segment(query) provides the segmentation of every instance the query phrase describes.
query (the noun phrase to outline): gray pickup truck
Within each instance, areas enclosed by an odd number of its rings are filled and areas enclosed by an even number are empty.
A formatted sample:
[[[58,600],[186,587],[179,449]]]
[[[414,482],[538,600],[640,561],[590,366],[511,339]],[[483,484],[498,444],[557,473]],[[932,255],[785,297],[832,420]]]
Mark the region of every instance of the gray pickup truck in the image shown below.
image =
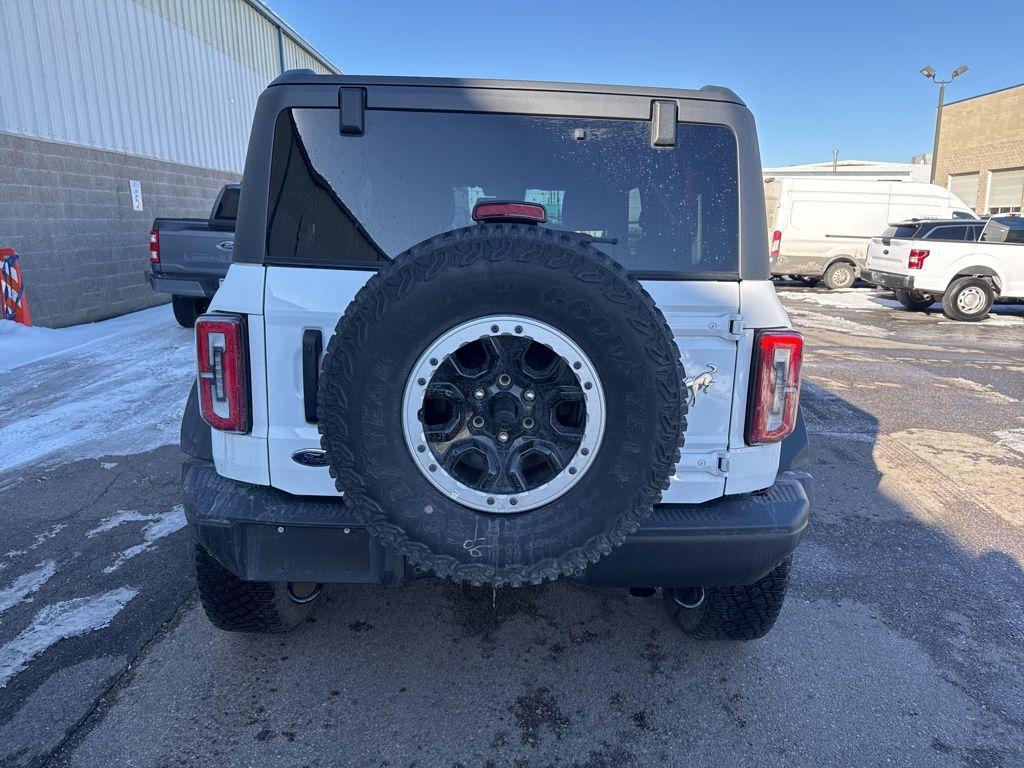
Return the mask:
[[[234,232],[241,186],[237,184],[227,184],[220,191],[208,219],[190,218],[158,218],[154,220],[150,235],[150,256],[151,270],[147,276],[155,292],[171,294],[175,318],[183,327],[192,327],[197,317],[205,312],[213,296],[227,272],[231,259],[234,241]]]

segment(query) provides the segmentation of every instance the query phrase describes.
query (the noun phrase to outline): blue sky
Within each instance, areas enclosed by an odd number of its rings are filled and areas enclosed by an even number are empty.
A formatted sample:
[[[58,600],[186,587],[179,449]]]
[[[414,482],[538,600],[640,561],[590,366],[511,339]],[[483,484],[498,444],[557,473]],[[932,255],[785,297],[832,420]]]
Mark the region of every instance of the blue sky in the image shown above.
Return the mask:
[[[1024,45],[1001,24],[1016,25],[1001,12],[950,2],[778,2],[772,3],[573,0],[527,0],[334,2],[327,0],[269,0],[272,8],[346,73],[532,79],[695,87],[710,83],[730,86],[747,102],[757,119],[763,162],[766,166],[830,160],[835,147],[842,158],[902,161],[931,149],[937,87],[917,72],[928,63],[942,75],[965,63],[971,70],[947,89],[947,102],[1024,82]]]

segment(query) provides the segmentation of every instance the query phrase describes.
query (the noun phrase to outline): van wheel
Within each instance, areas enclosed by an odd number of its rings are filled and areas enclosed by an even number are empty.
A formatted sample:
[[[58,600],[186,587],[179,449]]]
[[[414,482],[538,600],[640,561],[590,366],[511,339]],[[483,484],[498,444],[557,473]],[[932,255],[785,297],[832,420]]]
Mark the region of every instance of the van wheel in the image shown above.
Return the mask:
[[[322,585],[301,583],[249,581],[241,580],[218,562],[198,543],[195,547],[195,567],[198,590],[203,609],[211,623],[219,629],[232,632],[283,633],[295,628],[310,616]]]
[[[784,603],[792,559],[787,558],[759,581],[749,585],[720,587],[663,588],[663,596],[674,622],[685,634],[702,639],[745,641],[761,638],[773,627]]]
[[[919,291],[904,289],[893,289],[897,299],[906,309],[914,311],[922,311],[928,309],[936,301],[932,294]]]
[[[194,327],[195,323],[199,316],[205,313],[209,305],[209,300],[204,298],[197,298],[181,296],[172,296],[172,306],[175,319],[182,327],[190,328]]]
[[[851,287],[857,276],[856,268],[851,263],[842,261],[832,263],[825,271],[822,279],[827,288],[833,290]]]
[[[982,320],[989,314],[995,298],[994,291],[991,284],[985,279],[972,276],[956,278],[944,294],[942,298],[943,313],[948,317],[955,320],[973,322]]]

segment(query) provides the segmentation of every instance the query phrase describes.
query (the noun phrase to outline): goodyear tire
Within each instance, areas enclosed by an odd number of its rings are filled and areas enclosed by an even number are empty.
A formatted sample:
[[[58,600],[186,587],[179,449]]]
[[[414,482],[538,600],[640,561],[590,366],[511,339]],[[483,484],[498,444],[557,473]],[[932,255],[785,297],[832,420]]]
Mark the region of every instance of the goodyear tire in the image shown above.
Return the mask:
[[[352,512],[385,544],[422,569],[459,582],[517,586],[576,574],[623,542],[649,513],[672,476],[683,440],[686,408],[680,355],[664,317],[641,285],[610,257],[571,234],[523,224],[483,224],[431,238],[397,257],[366,283],[345,311],[324,356],[318,400],[318,421],[329,469]]]

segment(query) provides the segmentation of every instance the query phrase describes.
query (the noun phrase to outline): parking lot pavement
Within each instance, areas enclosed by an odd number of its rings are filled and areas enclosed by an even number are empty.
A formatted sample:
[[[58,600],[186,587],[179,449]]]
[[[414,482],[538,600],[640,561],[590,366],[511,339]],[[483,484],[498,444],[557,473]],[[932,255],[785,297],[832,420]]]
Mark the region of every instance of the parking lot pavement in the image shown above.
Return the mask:
[[[0,665],[8,663],[10,638],[29,638],[17,648],[33,650],[55,625],[84,632],[40,650],[0,689],[0,766],[40,763],[73,766],[235,765],[340,766],[948,765],[1015,766],[1024,762],[1024,514],[1020,503],[1024,468],[1024,307],[1005,307],[983,324],[965,324],[894,309],[884,293],[863,289],[837,292],[783,286],[783,300],[808,339],[803,405],[811,433],[816,490],[812,527],[796,556],[791,593],[776,629],[763,641],[740,645],[693,642],[675,631],[657,598],[645,599],[563,583],[525,590],[469,590],[429,580],[396,590],[349,586],[329,588],[314,621],[283,637],[232,636],[213,630],[190,594],[185,531],[150,539],[146,531],[175,528],[177,449],[152,447],[128,457],[64,461],[7,487],[3,497],[16,502],[16,548],[31,548],[0,571],[0,590],[31,573],[43,585],[0,617]],[[106,568],[148,541],[149,545],[108,574]],[[116,523],[120,509],[145,517]]]

